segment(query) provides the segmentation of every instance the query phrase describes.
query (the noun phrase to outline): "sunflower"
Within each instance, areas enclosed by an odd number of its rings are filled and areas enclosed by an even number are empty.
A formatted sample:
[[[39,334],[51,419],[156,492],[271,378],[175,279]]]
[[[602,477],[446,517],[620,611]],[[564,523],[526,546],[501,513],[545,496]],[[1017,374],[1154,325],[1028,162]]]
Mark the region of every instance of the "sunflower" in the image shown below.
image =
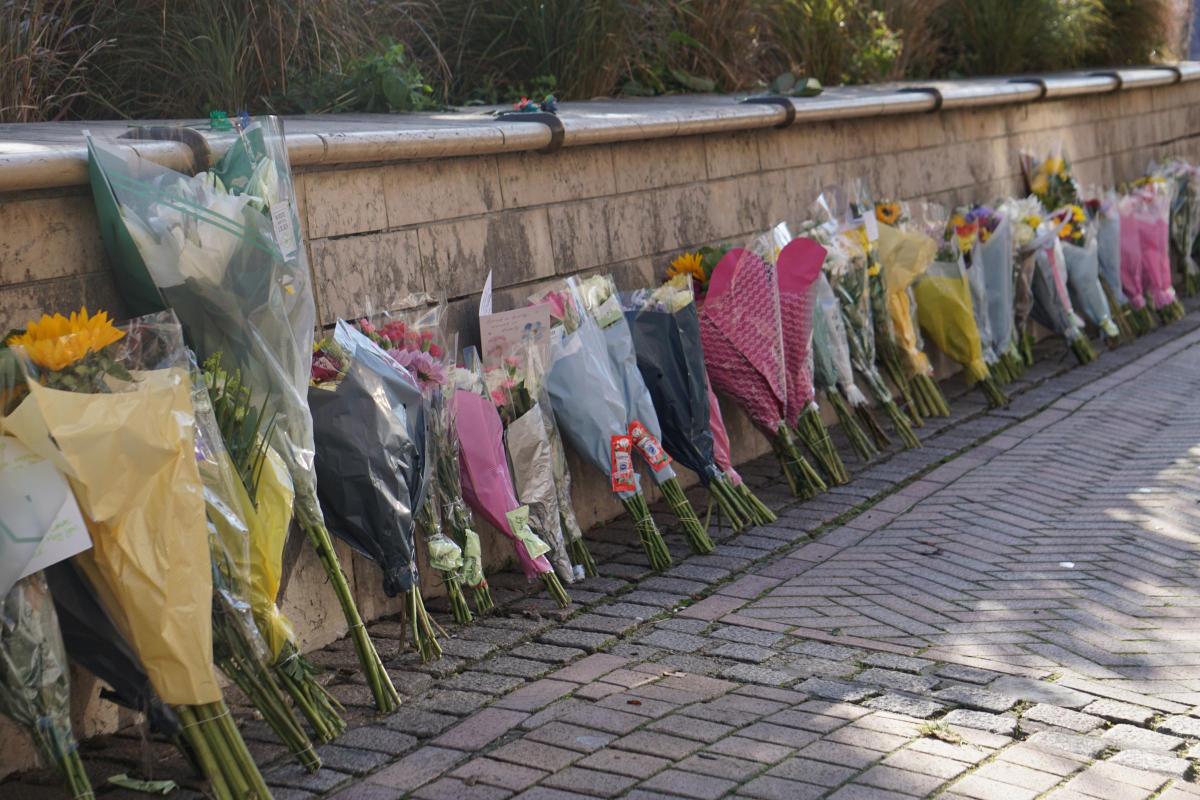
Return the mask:
[[[89,354],[97,352],[121,339],[125,334],[114,326],[105,311],[90,317],[85,306],[79,312],[72,312],[69,319],[57,313],[52,317],[44,314],[40,320],[29,323],[24,333],[10,338],[7,344],[21,347],[37,366],[53,371],[59,371],[79,361]]]
[[[891,225],[895,225],[899,218],[901,213],[901,209],[899,203],[878,203],[875,208],[875,214],[878,221],[884,224]]]
[[[698,285],[702,286],[707,283],[708,277],[703,266],[701,254],[697,252],[685,252],[675,258],[671,263],[666,273],[668,280],[682,275],[691,276]]]

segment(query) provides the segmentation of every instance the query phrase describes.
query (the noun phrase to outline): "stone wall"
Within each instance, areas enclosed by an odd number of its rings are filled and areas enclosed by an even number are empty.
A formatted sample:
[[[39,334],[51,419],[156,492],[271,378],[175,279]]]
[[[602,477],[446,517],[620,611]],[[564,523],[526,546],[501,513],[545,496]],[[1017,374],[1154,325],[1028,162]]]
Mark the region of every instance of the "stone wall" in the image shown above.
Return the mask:
[[[929,198],[948,204],[1020,193],[1017,153],[1025,147],[1040,152],[1061,141],[1082,182],[1110,184],[1139,176],[1150,158],[1176,154],[1200,161],[1200,81],[1165,86],[1037,102],[795,124],[783,131],[772,128],[566,147],[554,153],[524,152],[297,169],[297,188],[322,323],[401,303],[415,294],[445,295],[466,343],[478,337],[474,311],[487,271],[494,270],[497,311],[519,304],[548,280],[570,273],[613,272],[623,288],[651,284],[680,249],[746,237],[781,220],[799,221],[822,185],[867,176],[878,197]],[[79,305],[119,309],[86,185],[0,194],[0,331],[45,311],[64,311]],[[302,547],[286,588],[285,606],[307,648],[324,645],[346,632],[336,601],[310,548]],[[339,548],[365,619],[399,610],[381,595],[376,568]],[[620,509],[593,473],[575,462],[576,508],[585,526],[613,517]],[[114,728],[120,720],[111,706],[100,713],[95,683],[77,674],[77,721],[82,734]],[[727,418],[739,460],[763,453],[766,442],[731,408]],[[28,763],[28,751],[17,745],[0,758],[0,774]],[[507,550],[492,536],[487,556],[494,568]],[[11,729],[0,728],[0,743],[13,739]],[[427,578],[426,592],[438,593]]]

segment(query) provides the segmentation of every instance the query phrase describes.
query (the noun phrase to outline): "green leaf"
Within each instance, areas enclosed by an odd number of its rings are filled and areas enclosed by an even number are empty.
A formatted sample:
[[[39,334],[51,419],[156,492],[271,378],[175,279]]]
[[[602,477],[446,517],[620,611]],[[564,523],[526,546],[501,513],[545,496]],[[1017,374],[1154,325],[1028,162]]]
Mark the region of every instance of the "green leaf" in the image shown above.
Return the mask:
[[[696,92],[703,93],[710,93],[716,90],[716,84],[713,80],[691,75],[683,70],[672,68],[670,72],[673,78],[684,87]]]

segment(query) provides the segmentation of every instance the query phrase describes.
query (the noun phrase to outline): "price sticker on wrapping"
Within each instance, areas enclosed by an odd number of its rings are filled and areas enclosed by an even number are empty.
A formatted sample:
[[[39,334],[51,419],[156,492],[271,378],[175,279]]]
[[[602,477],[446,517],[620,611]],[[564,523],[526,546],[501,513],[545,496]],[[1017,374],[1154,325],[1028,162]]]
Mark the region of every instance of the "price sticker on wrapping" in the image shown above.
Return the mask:
[[[270,207],[270,214],[275,237],[278,246],[283,257],[288,259],[297,251],[297,243],[292,222],[291,205],[289,201],[279,201]]]
[[[613,435],[610,440],[611,478],[611,485],[613,493],[636,491],[635,474],[633,459],[633,441],[629,435]]]
[[[640,421],[636,420],[629,425],[629,434],[635,446],[652,470],[657,473],[669,465],[672,460],[661,444]]]
[[[873,211],[864,215],[863,220],[865,225],[868,242],[872,243],[877,242],[879,238],[879,232],[878,221]]]

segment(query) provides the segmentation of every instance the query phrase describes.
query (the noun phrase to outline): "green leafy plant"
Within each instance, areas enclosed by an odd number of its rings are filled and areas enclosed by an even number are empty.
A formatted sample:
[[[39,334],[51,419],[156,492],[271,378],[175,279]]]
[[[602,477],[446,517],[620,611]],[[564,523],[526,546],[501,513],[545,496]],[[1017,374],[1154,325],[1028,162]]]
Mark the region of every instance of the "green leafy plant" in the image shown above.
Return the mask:
[[[335,111],[353,111],[377,113],[435,110],[443,108],[443,104],[435,97],[433,88],[425,79],[419,66],[409,58],[404,43],[388,42],[380,50],[351,62],[343,73],[325,72],[292,81],[292,91],[279,102],[285,107],[296,106],[308,113],[321,113]]]

